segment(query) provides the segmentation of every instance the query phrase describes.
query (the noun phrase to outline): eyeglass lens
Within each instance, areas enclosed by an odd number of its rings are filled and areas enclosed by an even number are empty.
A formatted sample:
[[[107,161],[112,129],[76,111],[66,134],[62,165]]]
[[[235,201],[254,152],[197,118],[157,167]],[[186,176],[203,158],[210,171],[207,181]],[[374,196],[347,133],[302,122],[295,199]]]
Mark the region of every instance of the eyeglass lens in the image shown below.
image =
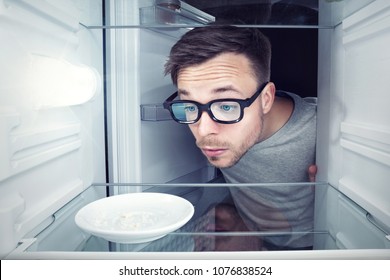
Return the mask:
[[[239,119],[241,115],[241,107],[239,103],[234,101],[218,101],[210,104],[210,110],[214,118],[220,121],[225,121],[229,122],[231,121],[235,121]],[[199,114],[201,113],[197,104],[189,102],[183,103],[176,103],[172,104],[172,111],[176,119],[183,122],[190,122],[195,121],[199,118]]]

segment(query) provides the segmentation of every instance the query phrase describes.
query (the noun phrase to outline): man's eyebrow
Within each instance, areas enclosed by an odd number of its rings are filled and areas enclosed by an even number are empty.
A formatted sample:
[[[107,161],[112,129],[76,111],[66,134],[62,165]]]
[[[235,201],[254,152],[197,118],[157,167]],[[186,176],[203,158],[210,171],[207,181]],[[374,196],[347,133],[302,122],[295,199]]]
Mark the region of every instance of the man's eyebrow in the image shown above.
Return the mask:
[[[213,93],[223,93],[229,91],[231,91],[239,93],[241,92],[234,87],[235,86],[229,85],[228,86],[220,87],[213,90]]]
[[[238,90],[233,86],[229,85],[230,86],[225,86],[216,88],[212,90],[212,93],[217,94],[223,93],[228,91],[233,92],[240,94],[240,91]],[[191,93],[184,89],[178,89],[178,96],[189,96],[190,94]]]
[[[178,91],[178,96],[188,96],[189,94],[190,93],[186,90],[182,89],[178,89],[177,93]]]

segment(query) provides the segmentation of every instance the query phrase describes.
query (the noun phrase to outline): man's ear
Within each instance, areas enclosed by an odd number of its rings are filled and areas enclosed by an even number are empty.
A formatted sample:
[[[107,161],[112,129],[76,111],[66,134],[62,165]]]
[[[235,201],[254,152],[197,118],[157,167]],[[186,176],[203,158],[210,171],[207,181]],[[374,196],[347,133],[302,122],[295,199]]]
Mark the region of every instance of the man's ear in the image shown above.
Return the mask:
[[[275,97],[275,93],[276,89],[274,83],[271,82],[270,81],[264,89],[262,94],[261,95],[261,103],[262,109],[264,114],[266,114],[271,110]]]

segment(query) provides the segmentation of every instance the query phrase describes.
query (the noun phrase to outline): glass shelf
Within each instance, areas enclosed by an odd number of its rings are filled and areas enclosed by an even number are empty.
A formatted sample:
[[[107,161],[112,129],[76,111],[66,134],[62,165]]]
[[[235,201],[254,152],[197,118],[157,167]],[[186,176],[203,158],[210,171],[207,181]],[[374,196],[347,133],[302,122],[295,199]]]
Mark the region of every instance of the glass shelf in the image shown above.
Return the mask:
[[[123,244],[110,242],[98,237],[87,234],[74,225],[75,232],[85,238],[77,250],[64,248],[56,242],[51,247],[38,245],[34,247],[33,240],[31,246],[24,245],[28,252],[136,252],[182,252],[243,251],[275,251],[298,250],[326,250],[345,249],[344,245],[361,238],[362,231],[357,230],[353,225],[354,221],[348,220],[349,225],[345,229],[343,224],[339,224],[337,217],[332,217],[327,214],[328,205],[332,199],[341,200],[343,204],[350,204],[353,214],[359,213],[359,219],[362,229],[370,228],[372,232],[369,236],[364,236],[365,241],[361,243],[355,243],[352,249],[390,249],[389,235],[381,228],[376,225],[374,219],[369,219],[369,214],[327,183],[297,183],[275,184],[232,184],[220,183],[216,179],[214,183],[186,184],[95,184],[85,191],[96,189],[106,188],[108,193],[119,192],[121,188],[129,188],[136,187],[147,190],[146,192],[173,192],[187,199],[194,205],[195,213],[191,220],[179,229],[164,236],[154,241],[136,244]],[[258,191],[269,190],[270,188],[278,190],[285,188],[294,188],[301,191],[307,188],[315,192],[316,213],[313,227],[304,231],[297,231],[288,225],[286,229],[274,230],[263,230],[251,228],[234,206],[230,194],[236,191],[251,190]],[[299,240],[299,238],[309,238],[314,246],[295,248],[271,245],[270,240]],[[343,243],[346,234],[351,234],[347,242]],[[288,210],[282,207],[277,210],[282,213]],[[260,208],[255,208],[256,212],[261,213]],[[74,224],[74,215],[70,218]],[[46,230],[50,232],[51,224]],[[38,234],[37,240],[41,239]],[[329,222],[329,218],[334,220]],[[366,241],[370,239],[374,241]]]
[[[138,17],[126,16],[135,13],[121,9],[115,12],[116,16],[126,20],[123,24],[107,19],[105,25],[94,25],[83,22],[82,25],[90,29],[124,29],[141,28],[166,29],[191,28],[201,26],[213,22],[217,24],[228,24],[240,26],[263,28],[290,28],[323,29],[331,29],[338,25],[344,18],[354,13],[375,0],[361,0],[357,1],[339,0],[258,0],[224,1],[220,0],[208,1],[191,0],[177,1],[180,5],[172,9],[162,5],[161,2],[168,2],[173,0],[161,0],[150,6],[138,8]],[[114,0],[114,2],[119,2],[123,0]]]

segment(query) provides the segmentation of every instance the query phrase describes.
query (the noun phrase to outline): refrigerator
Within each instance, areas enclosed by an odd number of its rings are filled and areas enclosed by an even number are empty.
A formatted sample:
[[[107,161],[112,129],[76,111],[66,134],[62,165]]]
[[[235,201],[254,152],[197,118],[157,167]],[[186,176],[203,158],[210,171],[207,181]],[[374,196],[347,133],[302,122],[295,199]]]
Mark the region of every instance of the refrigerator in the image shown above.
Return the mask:
[[[390,78],[390,3],[386,0],[296,0],[193,1],[149,0],[0,0],[0,259],[87,259],[188,258],[249,258],[258,259],[347,258],[360,259],[373,258],[390,259]],[[306,251],[198,251],[194,249],[193,236],[205,234],[201,230],[194,232],[179,231],[151,243],[125,244],[110,242],[81,230],[75,223],[75,214],[86,205],[104,197],[139,192],[153,192],[173,194],[188,199],[196,209],[193,219],[201,220],[208,208],[220,198],[227,195],[229,184],[222,182],[220,172],[209,164],[195,145],[193,136],[187,127],[174,122],[161,103],[176,90],[169,77],[164,75],[164,65],[172,45],[191,28],[221,20],[225,23],[262,29],[270,38],[274,48],[272,76],[278,88],[296,92],[317,105],[317,141],[316,162],[318,169],[316,181],[310,185],[315,188],[315,212],[314,249]]]

